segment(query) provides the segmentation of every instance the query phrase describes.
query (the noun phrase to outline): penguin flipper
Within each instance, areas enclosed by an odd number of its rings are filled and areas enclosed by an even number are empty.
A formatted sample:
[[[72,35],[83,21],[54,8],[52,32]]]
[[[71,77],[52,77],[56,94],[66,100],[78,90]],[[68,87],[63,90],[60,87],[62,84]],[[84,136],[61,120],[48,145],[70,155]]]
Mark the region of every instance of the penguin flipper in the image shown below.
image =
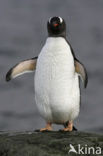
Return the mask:
[[[75,63],[75,70],[77,74],[78,72],[78,74],[81,78],[84,84],[85,89],[86,88],[88,81],[87,71],[86,70],[83,64],[81,64],[76,58],[74,65]]]
[[[37,57],[33,58],[27,60],[21,61],[21,62],[17,64],[8,71],[6,75],[6,81],[9,81],[14,78],[19,76],[20,75],[25,74],[23,73],[33,72],[36,68]]]

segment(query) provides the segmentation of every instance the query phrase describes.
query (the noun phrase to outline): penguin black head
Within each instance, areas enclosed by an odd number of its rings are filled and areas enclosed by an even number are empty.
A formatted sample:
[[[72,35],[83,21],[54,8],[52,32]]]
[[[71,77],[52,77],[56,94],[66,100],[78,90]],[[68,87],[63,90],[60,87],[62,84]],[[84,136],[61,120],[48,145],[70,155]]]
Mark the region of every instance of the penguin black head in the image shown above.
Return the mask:
[[[64,19],[63,19],[60,17],[52,17],[52,19],[51,17],[47,23],[48,35],[51,37],[65,37],[66,35],[66,25]]]

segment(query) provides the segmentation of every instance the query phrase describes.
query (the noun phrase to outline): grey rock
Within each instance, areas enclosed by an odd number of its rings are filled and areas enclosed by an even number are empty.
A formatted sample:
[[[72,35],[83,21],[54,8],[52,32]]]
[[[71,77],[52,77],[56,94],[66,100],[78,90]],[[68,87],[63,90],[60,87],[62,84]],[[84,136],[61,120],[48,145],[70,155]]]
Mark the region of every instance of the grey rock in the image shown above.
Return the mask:
[[[5,133],[1,132],[0,135],[0,156],[66,156],[70,155],[71,156],[75,155],[75,153],[70,153],[69,155],[70,145],[71,143],[77,151],[77,149],[78,144],[79,144],[84,147],[85,147],[86,144],[88,147],[92,147],[96,148],[97,147],[101,147],[102,150],[103,148],[103,135],[86,133],[82,132],[60,132],[53,131],[51,132],[25,132],[21,133],[17,132],[13,133]],[[92,155],[91,153],[90,155]]]

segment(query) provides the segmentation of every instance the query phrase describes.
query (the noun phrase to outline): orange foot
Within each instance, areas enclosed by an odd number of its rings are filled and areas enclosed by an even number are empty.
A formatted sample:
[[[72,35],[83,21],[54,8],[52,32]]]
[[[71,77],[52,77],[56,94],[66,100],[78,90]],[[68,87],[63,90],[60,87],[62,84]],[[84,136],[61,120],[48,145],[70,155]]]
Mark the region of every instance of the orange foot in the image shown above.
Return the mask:
[[[73,123],[74,122],[70,121],[69,120],[68,125],[67,127],[63,129],[63,131],[67,131],[71,132],[73,129]]]
[[[40,131],[40,132],[47,131],[51,131],[52,130],[51,123],[47,123],[46,127],[45,128],[41,128]]]

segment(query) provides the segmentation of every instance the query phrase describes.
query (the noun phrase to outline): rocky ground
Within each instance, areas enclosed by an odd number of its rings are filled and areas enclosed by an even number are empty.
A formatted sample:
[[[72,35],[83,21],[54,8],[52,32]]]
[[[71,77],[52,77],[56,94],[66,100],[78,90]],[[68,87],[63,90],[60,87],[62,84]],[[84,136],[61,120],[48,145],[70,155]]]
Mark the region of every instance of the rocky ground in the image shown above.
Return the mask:
[[[69,153],[70,149],[71,149],[70,146],[72,145],[78,153],[78,146],[79,144],[82,148],[83,146],[83,151],[80,152],[79,156],[80,155],[83,155],[83,153],[81,154],[81,152],[86,152],[87,152],[87,155],[93,155],[92,150],[90,154],[88,154],[88,146],[89,147],[93,147],[95,152],[94,155],[100,155],[95,153],[100,151],[95,151],[99,149],[96,148],[99,147],[102,149],[102,154],[103,152],[103,135],[93,134],[81,132],[70,132],[72,133],[66,132],[57,132],[55,131],[51,132],[36,132],[12,133],[1,133],[0,136],[0,156],[68,156],[66,155],[74,156],[79,154],[72,153],[74,152]]]

